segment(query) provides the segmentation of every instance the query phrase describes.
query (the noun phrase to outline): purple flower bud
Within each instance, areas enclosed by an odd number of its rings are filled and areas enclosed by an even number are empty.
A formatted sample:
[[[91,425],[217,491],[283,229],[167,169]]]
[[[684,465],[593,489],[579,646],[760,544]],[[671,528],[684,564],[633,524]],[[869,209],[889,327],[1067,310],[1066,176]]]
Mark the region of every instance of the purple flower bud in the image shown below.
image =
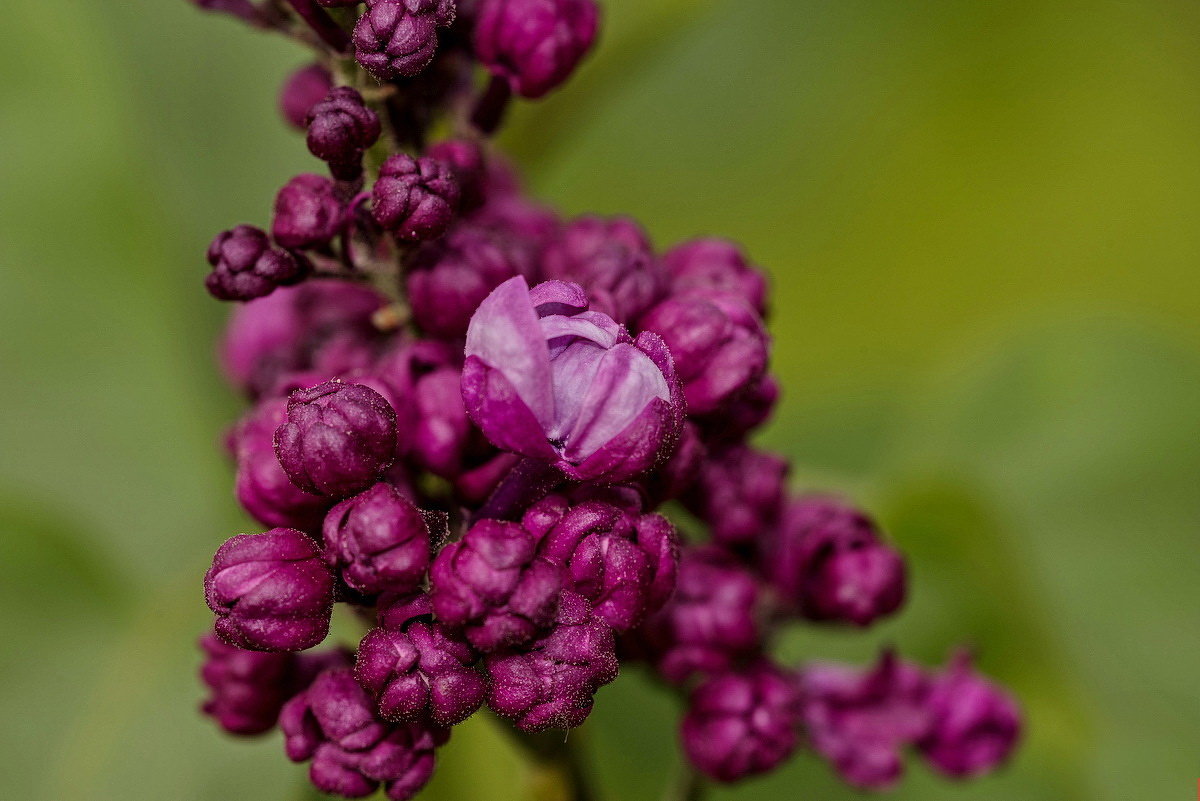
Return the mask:
[[[344,221],[344,208],[332,182],[321,176],[313,174],[302,174],[289,181],[278,193],[275,200],[272,236],[283,247],[297,249],[316,247],[328,244],[342,229]]]
[[[330,511],[324,522],[325,560],[333,568],[339,571],[346,584],[357,592],[372,595],[386,591],[411,593],[420,587],[430,563],[431,534],[427,520],[420,509],[390,484],[379,483],[361,494],[341,502]]]
[[[205,578],[206,601],[217,617],[214,630],[222,640],[237,647],[266,651],[297,651],[313,647],[324,639],[328,632],[333,599],[333,577],[322,561],[319,547],[310,537],[294,529],[277,528],[263,534],[234,536],[220,547]]]
[[[326,97],[310,109],[307,118],[307,145],[313,155],[329,164],[332,174],[340,180],[354,180],[361,174],[363,153],[377,141],[381,133],[381,124],[377,114],[366,106],[361,95],[354,88],[342,86],[332,89]]]
[[[788,507],[781,523],[766,539],[762,552],[761,567],[781,598],[798,613],[812,620],[845,622],[864,626],[897,610],[904,601],[906,592],[905,564],[902,556],[883,540],[873,522],[861,512],[831,498],[816,496],[794,500]]]
[[[439,476],[453,478],[463,472],[472,453],[482,441],[466,414],[461,395],[461,357],[450,344],[428,340],[409,340],[403,342],[384,357],[376,367],[376,374],[391,387],[398,404],[398,424],[408,456],[420,466]]]
[[[217,235],[208,249],[207,259],[213,269],[206,278],[206,288],[216,298],[222,300],[249,300],[271,294],[277,287],[299,283],[307,275],[308,265],[283,249],[273,248],[265,232],[252,226],[241,225]]]
[[[278,428],[275,435],[276,454],[287,475],[299,487],[311,493],[344,498],[368,487],[393,463],[396,449],[396,418],[394,410],[378,392],[362,385],[330,381],[309,389],[292,392],[287,405],[287,422]]]
[[[684,750],[691,764],[707,777],[720,782],[734,782],[775,769],[795,751],[798,743],[796,728],[799,721],[799,697],[792,678],[770,663],[762,662],[738,672],[727,672],[708,679],[691,693],[687,712],[681,723],[681,737]]]
[[[524,517],[523,526],[540,539],[541,554],[564,566],[566,587],[590,601],[596,615],[617,631],[625,631],[638,625],[647,614],[660,608],[674,590],[678,556],[678,539],[672,525],[659,515],[632,515],[614,505],[593,501],[571,506],[561,496],[550,496],[532,507]]]
[[[462,388],[468,414],[496,447],[553,463],[572,479],[612,483],[631,478],[654,466],[675,444],[682,421],[682,400],[669,354],[656,335],[644,333],[631,343],[625,330],[605,314],[587,311],[587,298],[578,286],[552,280],[531,290],[520,275],[505,282],[483,301],[472,319],[467,335]]]
[[[538,554],[535,537],[516,524],[485,519],[475,524],[459,541],[446,545],[436,557],[430,573],[430,597],[439,622],[454,629],[461,629],[474,647],[485,652],[521,645],[530,641],[553,622],[562,584],[561,568]]]
[[[525,244],[532,253],[539,256],[546,247],[558,238],[563,225],[557,214],[551,209],[514,194],[501,194],[497,197],[489,193],[487,203],[472,216],[472,223],[499,231]],[[486,193],[495,191],[485,188]]]
[[[394,154],[385,161],[373,189],[373,210],[376,221],[400,239],[417,241],[434,239],[443,234],[453,220],[459,198],[459,188],[449,167],[439,161],[427,157],[414,158],[406,154]]]
[[[696,482],[685,498],[685,503],[692,512],[709,524],[713,540],[727,546],[752,545],[775,526],[782,510],[789,467],[783,458],[742,445],[738,445],[712,455],[702,465]]]
[[[703,429],[705,438],[711,442],[735,444],[744,440],[753,431],[770,419],[780,394],[778,382],[768,373],[764,373],[760,378],[733,396],[721,412],[697,419]]]
[[[418,604],[403,604],[403,620],[388,620],[387,626],[374,629],[365,636],[359,647],[355,674],[360,684],[378,700],[380,715],[387,720],[416,722],[430,720],[440,726],[450,726],[465,720],[481,706],[486,696],[487,686],[484,677],[472,667],[479,657],[473,648],[432,621],[432,611],[427,596],[421,596]]]
[[[452,25],[455,17],[455,0],[370,0],[367,11],[360,18],[354,29],[353,38],[356,59],[361,66],[381,81],[414,76],[423,71],[433,59],[438,45],[436,27]]]
[[[529,256],[489,229],[468,225],[454,226],[441,240],[425,244],[416,254],[407,274],[407,289],[415,321],[425,333],[442,338],[459,338],[465,335],[472,316],[482,301],[501,283],[517,275],[532,272]]]
[[[800,677],[804,726],[812,747],[833,765],[843,780],[858,788],[878,791],[893,788],[904,772],[900,750],[922,737],[929,727],[928,699],[930,683],[918,668],[900,660],[892,652],[886,652],[876,667],[866,671],[839,664],[815,664],[804,667]]]
[[[279,100],[281,113],[287,122],[296,129],[303,131],[307,129],[309,112],[315,105],[323,100],[333,88],[332,76],[324,66],[314,63],[298,69],[289,76],[281,90]]]
[[[735,397],[758,381],[765,371],[768,361],[769,337],[759,317],[746,302],[733,295],[694,291],[684,295],[674,295],[649,311],[640,321],[642,329],[660,334],[670,349],[682,382],[690,415],[706,415],[722,410]]]
[[[316,530],[329,505],[328,499],[305,492],[297,487],[284,472],[275,454],[273,440],[275,431],[286,419],[286,400],[272,399],[262,403],[248,414],[236,427],[230,440],[237,466],[235,489],[237,499],[250,515],[266,526]]]
[[[203,703],[202,711],[211,717],[227,732],[240,735],[254,735],[263,733],[275,726],[281,707],[292,695],[292,676],[296,656],[290,652],[272,653],[247,650],[227,645],[211,633],[201,639],[200,644],[206,655],[201,671],[201,678],[211,691],[210,697]]]
[[[474,210],[483,204],[489,193],[488,180],[488,166],[485,162],[485,156],[479,144],[467,139],[450,139],[435,143],[426,149],[425,155],[446,164],[452,172],[460,189],[460,207],[464,212]]]
[[[762,271],[751,265],[735,243],[715,238],[702,238],[680,244],[664,255],[663,263],[670,276],[672,292],[683,295],[694,289],[732,295],[742,298],[762,317],[766,317],[767,281]]]
[[[568,224],[558,239],[549,246],[543,256],[544,277],[577,283],[583,287],[591,301],[591,309],[605,313],[623,324],[636,320],[662,297],[666,288],[666,276],[659,261],[654,257],[651,244],[645,232],[635,220],[622,217],[607,219],[586,215]]]
[[[476,56],[494,75],[506,79],[515,92],[529,98],[541,97],[567,79],[593,44],[599,24],[599,12],[593,0],[481,0],[478,5],[473,43]]]
[[[693,547],[682,548],[675,591],[662,610],[648,619],[641,632],[659,672],[668,683],[681,684],[696,672],[710,674],[725,671],[740,661],[757,654],[762,646],[762,632],[759,618],[762,602],[759,585],[755,577],[728,554],[716,547]]]
[[[585,598],[570,592],[563,592],[553,630],[520,652],[498,652],[486,657],[485,662],[491,681],[487,704],[496,713],[513,719],[516,729],[531,733],[553,728],[568,729],[581,725],[591,711],[595,691],[617,678],[619,666],[615,651],[615,640],[611,628],[593,613]]]
[[[697,479],[708,452],[695,424],[687,420],[682,427],[678,446],[672,455],[645,477],[644,484],[652,505],[656,506],[684,495]]]
[[[297,762],[311,760],[310,779],[321,792],[351,797],[366,797],[382,785],[387,797],[393,801],[408,801],[427,783],[434,770],[434,750],[447,740],[448,731],[419,724],[388,725],[374,716],[374,702],[358,683],[349,668],[324,671],[311,686],[286,704],[279,718],[288,757]]]
[[[1009,694],[974,670],[969,653],[961,652],[954,658],[946,671],[933,677],[928,702],[931,727],[916,745],[936,769],[954,778],[973,778],[991,771],[1006,762],[1020,738],[1022,723],[1020,709]]]
[[[237,306],[229,322],[221,350],[222,364],[233,382],[253,397],[275,393],[281,377],[291,372],[315,371],[329,377],[367,366],[373,361],[380,335],[371,322],[371,317],[385,302],[381,296],[366,287],[335,279],[315,279],[293,288],[282,288],[269,296]]]

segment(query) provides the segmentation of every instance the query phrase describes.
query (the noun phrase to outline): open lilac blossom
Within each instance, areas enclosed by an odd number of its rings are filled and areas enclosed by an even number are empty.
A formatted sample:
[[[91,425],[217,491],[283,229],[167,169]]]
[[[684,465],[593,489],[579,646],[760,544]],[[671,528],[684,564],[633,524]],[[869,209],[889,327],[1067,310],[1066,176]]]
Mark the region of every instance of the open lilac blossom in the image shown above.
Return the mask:
[[[206,278],[206,288],[217,299],[244,301],[266,296],[279,287],[298,283],[306,277],[309,269],[308,264],[284,249],[273,247],[265,232],[252,226],[241,225],[217,235],[208,249],[207,258],[213,269]]]
[[[833,498],[815,496],[796,499],[789,504],[781,522],[763,541],[762,568],[782,599],[800,614],[812,620],[844,622],[863,627],[897,610],[905,599],[906,589],[905,563],[900,553],[884,541],[874,523],[861,512]]]
[[[596,216],[584,216],[572,221],[564,227],[556,239],[546,247],[542,257],[542,267],[545,278],[571,282],[582,286],[590,301],[590,308],[608,315],[620,322],[629,324],[636,320],[666,294],[667,277],[653,250],[647,234],[637,222],[623,217],[608,219]]]
[[[280,716],[280,726],[285,736],[285,749],[289,758],[298,762],[311,760],[310,777],[314,785],[323,792],[354,798],[368,796],[381,787],[390,801],[408,801],[426,784],[433,774],[436,750],[449,736],[448,731],[421,723],[389,724],[374,715],[374,702],[357,682],[350,669],[333,669],[320,674],[310,686],[287,703]]]
[[[673,295],[652,309],[639,320],[640,327],[661,335],[673,355],[687,401],[689,414],[705,415],[720,411],[761,377],[767,366],[769,345],[767,333],[754,309],[740,297],[711,291],[694,290],[683,294]]]
[[[1009,693],[974,670],[969,652],[964,651],[955,655],[946,670],[932,677],[927,701],[930,723],[928,730],[916,745],[933,767],[945,774],[958,779],[973,778],[992,771],[1008,760],[1021,736],[1022,720],[1020,709]]]
[[[610,627],[594,614],[585,598],[570,592],[563,592],[557,616],[550,632],[527,647],[515,652],[502,651],[488,655],[485,662],[491,683],[487,705],[498,714],[511,718],[518,729],[525,732],[539,732],[548,729],[569,729],[580,725],[592,710],[594,692],[616,678],[619,669],[613,632]]]
[[[432,609],[427,596],[421,595],[412,600],[403,599],[384,608],[380,614],[380,627],[371,630],[360,643],[355,674],[360,684],[378,700],[380,717],[394,721],[431,721],[440,726],[449,726],[465,720],[483,704],[488,689],[484,676],[473,667],[479,654],[464,640],[452,634],[433,620]]]
[[[485,519],[475,524],[461,540],[446,545],[435,559],[430,576],[430,596],[437,619],[454,630],[461,630],[474,647],[485,652],[524,645],[550,626],[555,618],[562,581],[561,568],[538,553],[536,538],[518,524]]]
[[[473,44],[477,57],[494,74],[508,81],[514,91],[528,98],[541,97],[567,79],[595,40],[599,21],[599,12],[593,0],[478,0]]]
[[[266,651],[299,651],[318,645],[328,633],[333,599],[333,576],[322,561],[319,547],[308,535],[293,529],[278,528],[262,534],[234,536],[220,547],[205,578],[205,596],[210,609],[216,614],[215,631],[222,640],[237,647]]]
[[[277,429],[275,436],[276,453],[286,473],[297,486],[308,492],[338,498],[348,496],[373,484],[394,459],[396,448],[396,415],[390,404],[376,391],[362,385],[330,381],[309,389],[296,391],[288,398],[287,421]]]
[[[360,494],[341,502],[330,510],[324,522],[325,560],[338,571],[347,585],[358,592],[370,595],[385,592],[410,592],[419,589],[431,561],[431,536],[428,518],[415,504],[389,483],[381,482]]]
[[[682,402],[669,353],[656,335],[644,333],[631,341],[627,332],[605,314],[590,311],[582,288],[553,280],[531,289],[520,275],[503,283],[478,307],[467,333],[463,394],[470,417],[498,447],[552,463],[573,479],[610,482],[634,477],[652,467],[674,447],[682,421]]]
[[[358,20],[353,35],[356,59],[361,66],[381,81],[417,75],[429,65],[438,49],[437,28],[450,25],[455,19],[455,0],[369,0],[367,10]]]
[[[740,671],[723,673],[706,680],[691,693],[681,727],[682,744],[688,759],[697,770],[715,781],[733,782],[772,770],[789,757],[798,745],[797,725],[800,717],[799,695],[792,678],[770,663],[762,662]]]
[[[523,526],[540,539],[540,553],[564,566],[566,587],[589,601],[595,614],[617,631],[625,631],[639,624],[646,614],[657,611],[674,590],[677,570],[677,536],[672,525],[659,515],[632,515],[615,505],[594,501],[571,506],[562,496],[551,496],[530,508],[523,518]]]
[[[929,681],[919,668],[901,660],[889,650],[874,668],[866,670],[838,664],[813,663],[801,671],[799,682],[802,696],[803,722],[811,746],[828,761],[847,783],[862,789],[879,791],[893,788],[904,773],[901,751],[923,737],[930,727]]]

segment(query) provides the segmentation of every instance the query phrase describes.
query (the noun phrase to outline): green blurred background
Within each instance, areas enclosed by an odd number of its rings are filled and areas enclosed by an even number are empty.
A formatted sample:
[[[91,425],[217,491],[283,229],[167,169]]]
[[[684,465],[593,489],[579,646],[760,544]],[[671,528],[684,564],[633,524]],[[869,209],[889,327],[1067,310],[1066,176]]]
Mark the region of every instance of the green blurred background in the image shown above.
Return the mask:
[[[1016,688],[1031,718],[1026,746],[1007,772],[968,786],[950,786],[915,764],[898,799],[1188,799],[1200,770],[1200,492],[1200,6],[1191,0],[979,2],[956,0],[609,0],[603,45],[571,85],[547,102],[519,109],[505,138],[536,194],[569,210],[634,213],[662,245],[707,232],[739,238],[775,278],[776,362],[787,400],[763,440],[798,461],[797,485],[847,490],[877,513],[913,560],[915,593],[904,615],[866,635],[794,634],[786,656],[868,658],[885,642],[929,663],[962,640],[977,646],[984,669]],[[315,163],[275,116],[275,90],[302,52],[174,0],[7,2],[0,42],[0,496],[0,797],[8,799],[303,799],[303,770],[284,761],[276,738],[250,744],[225,738],[197,715],[195,636],[207,625],[199,579],[216,544],[247,525],[236,510],[218,437],[239,406],[219,380],[210,354],[225,310],[204,295],[202,251],[215,231],[241,221],[266,222],[275,187]],[[652,800],[676,766],[672,703],[634,672],[603,692],[586,730],[610,801]],[[489,723],[473,721],[459,730],[425,799],[519,799],[520,765]],[[780,772],[717,798],[834,799],[855,797],[806,755]]]

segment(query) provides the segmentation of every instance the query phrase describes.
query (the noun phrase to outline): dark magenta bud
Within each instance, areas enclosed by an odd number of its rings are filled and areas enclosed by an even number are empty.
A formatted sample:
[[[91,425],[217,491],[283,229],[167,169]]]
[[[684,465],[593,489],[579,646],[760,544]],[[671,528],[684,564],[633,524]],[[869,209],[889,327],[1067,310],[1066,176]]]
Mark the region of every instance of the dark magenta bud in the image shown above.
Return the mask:
[[[371,630],[360,643],[355,672],[357,680],[378,700],[380,716],[387,720],[413,722],[429,721],[447,727],[465,720],[483,704],[488,689],[484,676],[473,667],[479,656],[470,645],[433,622],[432,609],[426,596],[420,596],[419,602],[398,604],[403,607],[395,612],[386,609],[380,612],[381,627]]]
[[[488,185],[489,169],[484,153],[479,144],[467,139],[448,139],[433,144],[426,149],[425,155],[446,164],[452,172],[460,188],[460,207],[465,212],[476,209],[482,204],[492,191]]]
[[[775,769],[793,753],[798,745],[797,726],[800,716],[799,696],[794,679],[772,664],[761,662],[740,671],[723,673],[706,680],[691,693],[681,728],[683,749],[692,765],[708,778],[722,782],[734,782]]]
[[[761,557],[762,570],[776,589],[778,596],[796,612],[811,620],[844,622],[864,626],[897,610],[904,601],[906,593],[905,563],[899,552],[885,542],[873,522],[861,512],[833,498],[813,496],[797,499],[789,505],[780,524],[765,537]]]
[[[276,454],[286,473],[297,486],[308,492],[334,497],[344,497],[359,492],[373,484],[394,461],[396,449],[396,415],[390,404],[376,391],[364,386],[334,380],[292,393],[287,404],[287,420],[275,433]]]
[[[682,399],[669,354],[658,336],[645,332],[632,342],[626,330],[605,314],[587,310],[587,297],[579,286],[551,280],[531,289],[521,275],[505,282],[487,297],[473,316],[467,335],[462,390],[468,413],[494,446],[552,463],[572,479],[615,483],[648,471],[674,447],[682,421]]]
[[[324,522],[325,561],[338,571],[348,586],[360,593],[372,595],[387,591],[404,593],[417,590],[422,583],[431,560],[431,534],[428,520],[422,511],[390,483],[378,483],[367,491],[341,502],[330,511]]]
[[[385,161],[373,189],[373,211],[376,221],[400,239],[416,241],[434,239],[442,235],[453,221],[459,198],[459,188],[449,167],[439,161],[425,157],[414,158],[406,154],[394,154]]]
[[[703,238],[682,243],[666,253],[663,258],[665,268],[670,277],[672,291],[676,294],[685,294],[694,289],[737,296],[744,300],[762,317],[766,317],[768,286],[764,273],[748,261],[737,245],[726,240],[714,238]]]
[[[301,282],[308,273],[308,264],[284,250],[272,246],[265,232],[253,226],[240,225],[218,235],[208,249],[207,260],[213,268],[206,279],[206,288],[216,299],[244,301],[266,296],[279,287]]]
[[[324,66],[314,63],[298,69],[289,76],[281,89],[279,101],[281,114],[290,125],[299,130],[307,130],[309,113],[314,106],[325,98],[333,88],[332,76]]]
[[[674,452],[644,479],[644,486],[653,506],[682,496],[695,484],[704,461],[707,457],[708,450],[695,424],[686,420],[681,430],[679,442]]]
[[[425,333],[442,338],[459,338],[465,335],[472,316],[483,300],[504,281],[520,274],[529,274],[533,268],[528,253],[512,246],[506,238],[488,229],[467,224],[455,226],[440,240],[425,244],[415,255],[406,277],[408,295],[416,323]]]
[[[687,294],[671,296],[644,315],[639,324],[643,329],[657,333],[664,339],[674,358],[691,415],[706,415],[723,410],[731,400],[758,381],[768,365],[769,337],[754,309],[737,296],[708,292],[694,291]]]
[[[593,216],[585,216],[572,221],[562,231],[558,239],[546,248],[542,261],[545,278],[572,282],[582,286],[591,302],[591,309],[604,313],[623,323],[632,323],[660,299],[666,291],[666,275],[653,253],[651,244],[644,230],[635,220],[623,217],[609,219]]]
[[[439,476],[453,479],[463,471],[473,448],[481,439],[467,417],[461,394],[461,356],[451,344],[427,340],[406,340],[384,356],[376,367],[376,375],[390,387],[396,399],[401,443],[407,448],[406,455],[422,467]]]
[[[332,174],[340,180],[354,180],[361,174],[363,153],[379,139],[381,132],[381,123],[375,112],[366,106],[360,93],[350,87],[336,87],[322,100],[310,109],[307,119],[307,145],[313,155],[329,164]]]
[[[310,780],[322,792],[354,798],[368,796],[382,786],[387,797],[393,801],[408,801],[431,779],[435,764],[435,750],[448,739],[448,731],[417,723],[393,725],[380,720],[374,714],[374,701],[356,681],[351,669],[333,669],[320,674],[309,687],[286,704],[280,716],[280,726],[285,736],[285,749],[289,758],[297,762],[311,760]]]
[[[727,546],[753,545],[776,526],[783,507],[789,466],[783,458],[741,444],[710,455],[702,464],[695,483],[684,499],[689,509],[709,525],[713,540]]]
[[[220,547],[205,578],[206,601],[217,617],[214,630],[222,640],[237,647],[265,651],[300,651],[315,646],[328,635],[333,598],[333,575],[322,561],[320,549],[310,537],[294,529],[277,528],[263,534],[234,536]]]
[[[969,653],[964,651],[955,656],[945,671],[932,677],[927,704],[931,726],[917,744],[920,751],[938,771],[955,778],[973,778],[992,771],[1006,762],[1020,739],[1022,724],[1020,708],[1008,693],[973,669]]]
[[[699,547],[692,546],[681,549],[675,593],[658,613],[650,617],[643,626],[642,635],[657,669],[668,682],[680,685],[695,673],[710,674],[726,671],[739,662],[757,654],[763,645],[761,618],[762,595],[757,579],[725,551],[711,546]]]
[[[720,412],[698,419],[706,439],[713,442],[736,443],[745,440],[749,434],[769,420],[773,413],[780,394],[780,388],[775,378],[768,373],[763,373],[757,380],[733,396]]]
[[[514,92],[529,98],[541,97],[567,79],[593,44],[598,30],[599,12],[594,0],[480,0],[477,7],[473,43],[476,56],[494,75],[507,80]]]
[[[381,336],[372,324],[372,315],[386,303],[381,296],[367,287],[336,279],[313,279],[295,287],[281,289],[266,297],[237,306],[229,322],[221,349],[221,359],[226,372],[236,385],[253,397],[277,394],[289,373],[317,374],[330,378],[369,366],[374,361]]]
[[[589,601],[596,616],[618,631],[625,631],[638,625],[648,613],[658,610],[674,590],[678,557],[678,539],[673,526],[659,515],[636,515],[611,504],[593,501],[570,506],[562,496],[550,496],[530,508],[523,518],[524,527],[540,539],[540,553],[564,566],[565,586]]]
[[[484,652],[524,645],[553,623],[562,584],[561,570],[558,566],[538,554],[535,537],[517,524],[486,519],[475,524],[461,540],[446,545],[436,557],[430,573],[430,597],[439,622],[463,632],[472,645]]]
[[[313,174],[302,174],[290,180],[278,193],[275,200],[272,236],[280,246],[292,249],[303,249],[326,245],[342,230],[345,219],[345,209],[333,183],[324,177]]]
[[[879,791],[893,788],[901,777],[904,768],[900,750],[919,739],[928,731],[930,718],[928,709],[929,681],[918,668],[897,658],[893,652],[886,652],[877,666],[868,670],[837,664],[811,664],[801,671],[799,683],[802,699],[803,723],[811,746],[832,765],[844,781],[860,789]]]
[[[274,450],[274,434],[277,428],[286,421],[286,400],[279,398],[264,401],[239,422],[230,439],[237,467],[235,489],[237,499],[250,515],[266,526],[316,530],[330,503],[329,499],[305,492],[297,487],[282,469]]]
[[[263,733],[274,727],[283,704],[293,695],[292,682],[296,656],[288,652],[273,653],[247,650],[228,645],[210,632],[199,641],[205,657],[200,676],[211,693],[202,706],[202,712],[214,719],[220,727],[231,734],[254,735]]]
[[[455,16],[455,0],[370,0],[367,11],[359,18],[353,33],[356,59],[361,66],[381,81],[386,81],[400,77],[412,77],[423,71],[433,59],[438,45],[436,29],[453,23]]]
[[[581,725],[591,711],[595,691],[617,678],[619,666],[615,651],[615,639],[611,628],[593,613],[585,598],[570,592],[563,592],[556,619],[550,632],[519,652],[497,652],[486,657],[485,662],[491,681],[487,705],[498,714],[512,719],[517,729],[531,733],[552,729],[569,729]]]

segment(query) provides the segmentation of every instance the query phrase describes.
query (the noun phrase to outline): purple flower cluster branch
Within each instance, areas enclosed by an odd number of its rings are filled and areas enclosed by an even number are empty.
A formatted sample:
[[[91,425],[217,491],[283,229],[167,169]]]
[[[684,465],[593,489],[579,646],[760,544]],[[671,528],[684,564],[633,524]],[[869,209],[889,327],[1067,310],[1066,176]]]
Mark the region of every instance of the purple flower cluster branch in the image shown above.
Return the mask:
[[[317,790],[346,797],[412,798],[427,783],[453,727],[487,709],[546,760],[544,732],[580,727],[623,666],[639,663],[681,702],[680,753],[706,781],[732,783],[776,769],[800,749],[811,749],[853,787],[884,790],[899,782],[908,753],[955,780],[986,774],[1009,759],[1023,727],[1016,701],[961,653],[937,671],[917,666],[888,651],[874,667],[781,663],[773,644],[790,625],[818,625],[858,631],[899,612],[910,579],[905,558],[874,519],[843,498],[793,489],[791,461],[754,443],[781,397],[772,369],[767,275],[731,241],[704,237],[659,250],[644,226],[627,216],[567,218],[529,197],[491,138],[512,98],[539,99],[564,83],[584,60],[599,32],[595,0],[223,0],[196,4],[302,40],[319,56],[286,79],[278,105],[321,169],[293,176],[276,193],[268,230],[243,223],[218,235],[207,252],[209,293],[236,304],[219,351],[226,376],[251,405],[226,436],[238,503],[267,531],[235,535],[218,548],[203,584],[213,626],[202,638],[204,712],[228,733],[250,736],[281,728],[287,758],[306,763]],[[671,521],[681,508],[689,513],[688,538]],[[355,612],[334,622],[338,603]]]

